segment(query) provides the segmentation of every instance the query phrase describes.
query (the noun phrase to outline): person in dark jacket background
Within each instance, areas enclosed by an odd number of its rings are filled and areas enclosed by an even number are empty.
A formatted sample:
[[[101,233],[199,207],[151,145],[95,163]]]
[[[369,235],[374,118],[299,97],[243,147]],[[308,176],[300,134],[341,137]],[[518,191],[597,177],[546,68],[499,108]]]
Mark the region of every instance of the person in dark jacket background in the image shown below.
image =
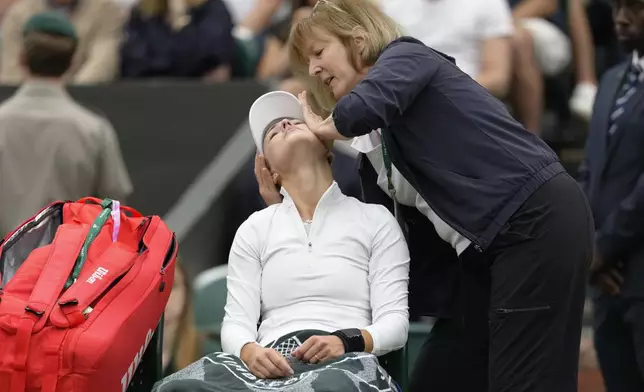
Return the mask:
[[[233,25],[231,17],[222,0],[142,0],[133,8],[125,30],[125,36],[121,50],[121,77],[126,78],[201,78],[215,83],[229,80],[236,49],[235,41],[232,35]]]
[[[391,198],[396,200],[397,189],[391,183],[392,169],[396,168],[418,193],[416,206],[434,225],[441,238],[452,245],[464,264],[486,266],[479,280],[490,280],[485,299],[473,304],[489,322],[488,370],[490,391],[576,391],[579,348],[587,273],[593,252],[593,220],[586,198],[574,179],[567,174],[555,154],[544,142],[513,119],[503,104],[456,67],[452,59],[429,48],[413,38],[402,37],[396,24],[368,0],[325,0],[318,2],[310,17],[299,22],[290,33],[291,61],[295,73],[308,77],[310,94],[301,95],[307,124],[323,141],[368,136],[371,150],[364,154],[377,171],[386,168]]]
[[[585,158],[579,174],[581,185],[586,192],[594,215],[596,228],[595,255],[590,271],[591,276],[594,319],[594,343],[607,392],[632,392],[644,390],[644,301],[644,209],[644,56],[644,3],[619,0],[614,2],[614,22],[618,39],[629,58],[605,72],[600,84],[589,129]]]

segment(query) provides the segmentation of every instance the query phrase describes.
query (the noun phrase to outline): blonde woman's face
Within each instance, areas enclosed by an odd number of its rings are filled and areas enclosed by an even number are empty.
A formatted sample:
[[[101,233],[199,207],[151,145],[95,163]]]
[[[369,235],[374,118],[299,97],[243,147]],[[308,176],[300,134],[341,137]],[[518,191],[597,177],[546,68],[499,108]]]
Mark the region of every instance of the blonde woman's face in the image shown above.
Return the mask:
[[[352,56],[357,56],[349,51],[337,37],[321,32],[310,40],[307,49],[309,65],[309,74],[318,78],[324,84],[329,87],[336,100],[338,100],[348,93],[355,87],[362,77],[362,74],[355,68],[350,60]]]

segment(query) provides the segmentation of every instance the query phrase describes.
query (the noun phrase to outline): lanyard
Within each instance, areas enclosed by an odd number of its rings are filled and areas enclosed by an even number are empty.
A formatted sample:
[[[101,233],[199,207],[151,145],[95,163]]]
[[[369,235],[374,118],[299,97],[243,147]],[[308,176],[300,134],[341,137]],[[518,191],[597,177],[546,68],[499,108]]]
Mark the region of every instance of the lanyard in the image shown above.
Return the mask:
[[[388,186],[389,191],[395,204],[396,202],[396,191],[392,179],[392,165],[387,149],[385,145],[384,138],[381,141],[381,146],[383,159],[385,166],[387,174]]]
[[[382,155],[385,167],[387,173],[388,189],[393,200],[394,206],[394,215],[402,230],[405,237],[407,237],[407,226],[405,221],[400,211],[400,206],[396,198],[396,191],[392,179],[392,165],[385,143],[384,138],[381,138],[381,143]]]
[[[101,204],[103,208],[102,212],[97,217],[90,228],[88,235],[80,251],[73,269],[65,284],[64,288],[66,289],[75,283],[86,261],[89,247],[96,238],[111,215],[113,206],[113,201],[109,199],[105,199]]]

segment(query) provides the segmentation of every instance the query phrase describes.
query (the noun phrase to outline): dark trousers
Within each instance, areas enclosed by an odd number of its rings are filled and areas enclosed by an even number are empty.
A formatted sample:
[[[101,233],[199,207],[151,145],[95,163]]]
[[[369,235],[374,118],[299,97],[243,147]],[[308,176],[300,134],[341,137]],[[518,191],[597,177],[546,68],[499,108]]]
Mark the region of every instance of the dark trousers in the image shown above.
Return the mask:
[[[473,345],[469,344],[472,340],[467,334],[461,320],[439,319],[434,326],[428,338],[423,345],[417,358],[412,371],[407,392],[445,392],[462,391],[485,392],[487,381],[487,347],[483,347],[483,352],[477,352],[476,347],[481,348],[480,344]]]
[[[488,377],[488,330],[487,307],[489,295],[489,266],[477,251],[467,250],[458,258],[449,259],[458,266],[456,281],[453,287],[456,292],[453,312],[444,312],[445,317],[439,318],[422,346],[413,368],[407,392],[445,392],[462,391],[483,392],[487,391]],[[451,314],[448,318],[447,313]]]
[[[410,392],[430,391],[438,392],[459,390],[501,392],[577,392],[578,361],[587,274],[592,255],[594,230],[591,213],[585,197],[576,182],[565,173],[551,179],[535,192],[511,218],[489,248],[484,253],[478,253],[471,247],[460,255],[461,272],[460,296],[461,318],[448,322],[440,320],[425,344],[410,381]]]
[[[595,346],[606,387],[606,392],[639,392],[644,391],[644,299],[629,299],[621,297],[608,297],[603,295],[594,299],[594,334]]]
[[[531,196],[509,221],[484,255],[488,258],[490,267],[489,340],[489,392],[577,392],[579,351],[587,274],[592,256],[594,231],[591,211],[577,183],[568,174],[560,174],[547,182]]]

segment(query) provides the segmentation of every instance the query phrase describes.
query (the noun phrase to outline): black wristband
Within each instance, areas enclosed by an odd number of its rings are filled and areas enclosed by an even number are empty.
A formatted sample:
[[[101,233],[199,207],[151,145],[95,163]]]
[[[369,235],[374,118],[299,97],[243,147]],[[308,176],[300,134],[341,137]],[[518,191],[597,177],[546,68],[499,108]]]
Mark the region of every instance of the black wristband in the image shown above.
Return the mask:
[[[362,333],[359,329],[346,329],[333,332],[331,335],[336,336],[342,340],[344,347],[346,353],[351,352],[364,352],[365,348],[365,342]]]

